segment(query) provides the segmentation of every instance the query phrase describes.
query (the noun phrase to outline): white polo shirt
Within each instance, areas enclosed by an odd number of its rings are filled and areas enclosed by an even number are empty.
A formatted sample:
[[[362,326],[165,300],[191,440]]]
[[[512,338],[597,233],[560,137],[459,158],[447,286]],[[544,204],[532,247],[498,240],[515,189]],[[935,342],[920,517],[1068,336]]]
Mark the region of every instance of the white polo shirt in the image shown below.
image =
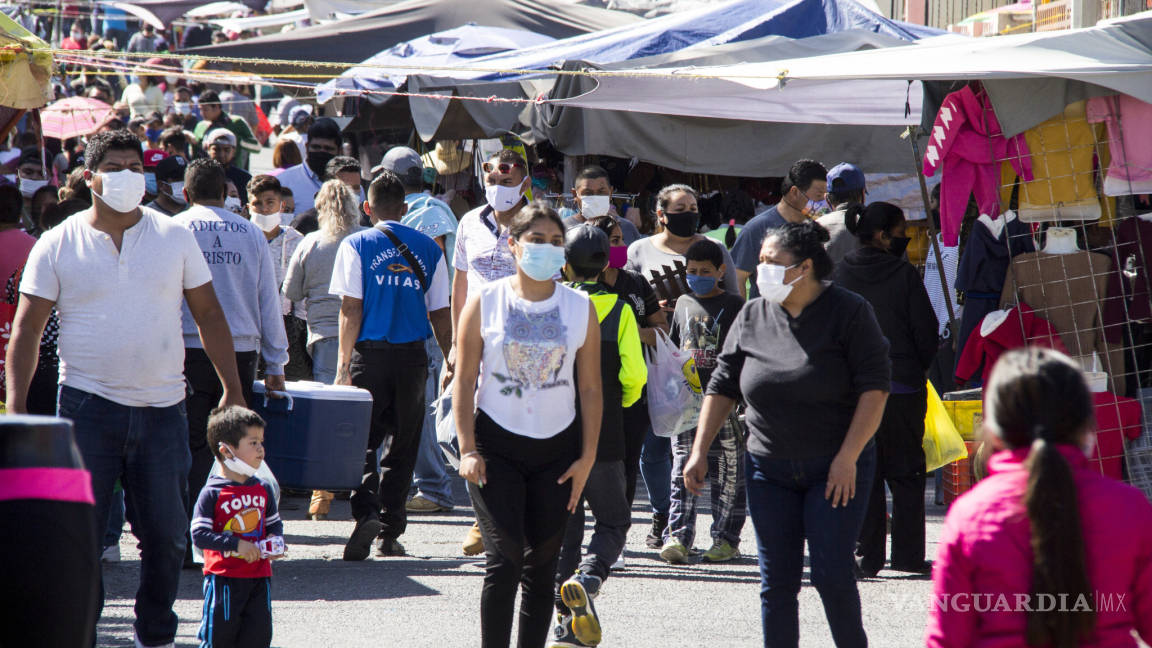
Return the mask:
[[[120,252],[109,235],[90,226],[91,209],[77,213],[43,235],[31,251],[20,287],[20,292],[55,302],[60,322],[58,349],[60,360],[60,383],[127,406],[140,407],[168,407],[185,399],[184,358],[181,318],[183,291],[210,283],[212,276],[193,234],[166,215],[142,206],[143,218],[124,233]]]

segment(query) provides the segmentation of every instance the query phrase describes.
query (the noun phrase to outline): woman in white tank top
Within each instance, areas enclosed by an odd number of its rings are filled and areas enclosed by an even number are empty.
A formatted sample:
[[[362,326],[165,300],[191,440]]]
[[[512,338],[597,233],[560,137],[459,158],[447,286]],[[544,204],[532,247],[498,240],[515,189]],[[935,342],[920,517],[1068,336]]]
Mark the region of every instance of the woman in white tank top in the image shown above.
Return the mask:
[[[523,587],[517,644],[523,648],[543,646],[552,617],[554,579],[567,516],[577,503],[595,459],[602,412],[599,324],[588,296],[553,281],[564,263],[564,226],[554,210],[536,203],[523,209],[511,223],[509,246],[517,262],[517,274],[485,285],[469,299],[460,317],[457,344],[454,411],[461,454],[460,473],[467,481],[487,551],[487,564],[481,603],[482,647],[509,646],[516,590]]]

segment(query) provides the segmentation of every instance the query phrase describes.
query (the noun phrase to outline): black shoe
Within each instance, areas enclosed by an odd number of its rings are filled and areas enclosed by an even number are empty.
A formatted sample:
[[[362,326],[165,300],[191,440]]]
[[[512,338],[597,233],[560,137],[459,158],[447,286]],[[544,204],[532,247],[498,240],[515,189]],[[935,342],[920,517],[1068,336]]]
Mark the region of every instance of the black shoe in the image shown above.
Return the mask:
[[[923,561],[918,564],[906,564],[894,563],[890,565],[890,569],[893,571],[918,574],[930,574],[932,570],[932,563],[929,561]]]
[[[381,522],[375,517],[370,517],[357,522],[356,526],[345,547],[342,560],[349,561],[361,561],[366,559],[371,551],[373,539],[378,535],[382,527]]]
[[[668,519],[667,515],[661,514],[653,514],[651,530],[646,539],[646,544],[649,549],[661,549],[664,543],[663,539],[663,535],[668,523]]]
[[[868,578],[875,578],[880,570],[878,569],[865,568],[862,561],[853,560],[853,571],[857,580],[862,580]]]
[[[402,556],[406,553],[404,547],[395,538],[381,537],[376,539],[375,543],[376,555],[381,557],[392,556]]]

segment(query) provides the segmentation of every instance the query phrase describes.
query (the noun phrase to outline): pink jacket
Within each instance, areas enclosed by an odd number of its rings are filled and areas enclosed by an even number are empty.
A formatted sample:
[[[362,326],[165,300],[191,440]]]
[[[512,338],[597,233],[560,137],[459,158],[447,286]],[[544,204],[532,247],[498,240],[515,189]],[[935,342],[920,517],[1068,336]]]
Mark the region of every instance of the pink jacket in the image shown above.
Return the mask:
[[[1027,181],[1033,180],[1029,149],[1023,133],[1009,138],[1004,137],[990,100],[982,88],[976,93],[969,85],[946,96],[938,113],[924,153],[923,174],[929,178],[942,168],[940,207],[941,232],[946,246],[957,246],[959,233],[970,195],[974,195],[981,214],[986,214],[995,219],[1000,216],[1000,164],[1008,159],[1020,177]]]
[[[1018,596],[1026,603],[1031,583],[1030,527],[1022,503],[1028,475],[1023,465],[1028,449],[998,452],[989,459],[989,476],[954,503],[946,518],[933,571],[934,591],[926,636],[927,647],[1004,648],[1026,648],[1026,611],[1016,611]],[[1135,628],[1144,641],[1152,641],[1152,505],[1139,490],[1100,475],[1089,464],[1081,449],[1062,445],[1059,449],[1071,465],[1079,494],[1079,505],[1084,529],[1089,580],[1097,594],[1097,632],[1082,648],[1135,647],[1130,631]],[[1068,601],[1067,608],[1072,610],[1076,601]]]

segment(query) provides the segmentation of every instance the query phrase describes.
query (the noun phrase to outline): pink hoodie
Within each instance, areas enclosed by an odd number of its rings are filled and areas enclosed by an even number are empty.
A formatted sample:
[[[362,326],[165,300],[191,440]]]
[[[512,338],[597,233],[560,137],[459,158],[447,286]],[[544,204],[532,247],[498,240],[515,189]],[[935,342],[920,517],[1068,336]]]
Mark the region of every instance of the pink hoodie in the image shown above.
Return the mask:
[[[1028,474],[1023,464],[1029,449],[999,452],[989,459],[989,476],[956,501],[947,515],[933,572],[934,592],[925,640],[928,647],[1026,648],[1026,611],[1016,611],[1017,600],[1027,601],[1031,583],[1030,527],[1022,501]],[[1084,532],[1089,581],[1097,594],[1097,631],[1081,648],[1135,647],[1130,631],[1134,628],[1145,642],[1152,641],[1152,505],[1139,490],[1100,475],[1089,464],[1081,449],[1073,446],[1060,446],[1060,451],[1072,466]],[[1076,601],[1069,600],[1066,608],[1073,609]]]

